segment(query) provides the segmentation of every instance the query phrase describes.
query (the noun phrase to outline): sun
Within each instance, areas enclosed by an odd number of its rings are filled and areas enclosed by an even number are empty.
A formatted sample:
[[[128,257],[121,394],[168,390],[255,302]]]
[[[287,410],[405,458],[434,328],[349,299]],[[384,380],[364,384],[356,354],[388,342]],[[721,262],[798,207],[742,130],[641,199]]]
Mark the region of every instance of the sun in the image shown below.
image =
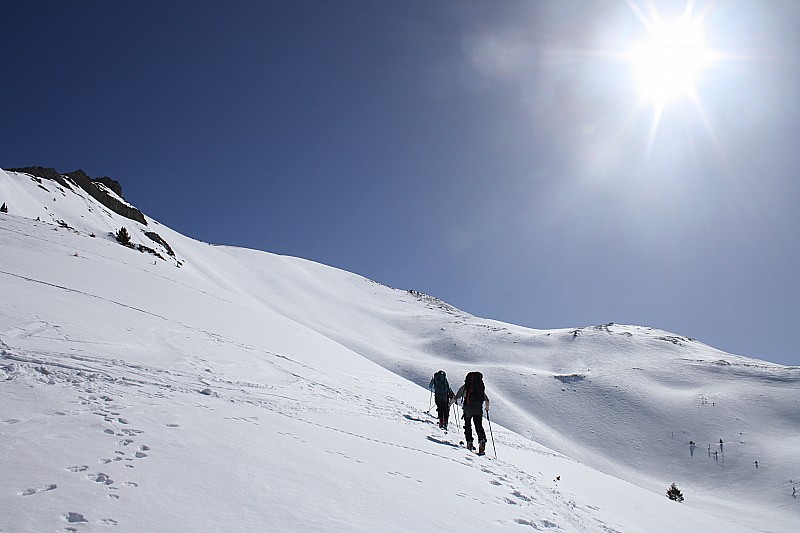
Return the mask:
[[[648,33],[645,39],[634,44],[630,49],[628,56],[639,97],[644,101],[662,109],[669,104],[679,100],[696,99],[696,83],[700,74],[714,62],[715,56],[714,52],[706,46],[704,29],[700,18],[694,18],[688,10],[680,17],[674,20],[664,20],[656,12],[649,20],[643,19]]]

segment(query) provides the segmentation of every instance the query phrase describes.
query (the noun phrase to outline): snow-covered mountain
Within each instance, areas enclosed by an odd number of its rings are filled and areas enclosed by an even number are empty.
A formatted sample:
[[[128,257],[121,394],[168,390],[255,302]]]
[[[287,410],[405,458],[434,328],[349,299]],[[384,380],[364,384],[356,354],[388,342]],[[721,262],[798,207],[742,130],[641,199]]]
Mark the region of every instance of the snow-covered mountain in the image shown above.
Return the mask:
[[[62,176],[58,180],[0,171],[0,249],[0,532],[79,531],[397,531],[519,529],[587,531],[795,531],[800,520],[800,502],[791,495],[800,478],[800,370],[728,354],[679,335],[646,327],[611,324],[559,330],[534,330],[472,316],[427,295],[384,286],[359,276],[302,259],[198,242],[142,215],[106,184]],[[492,402],[489,455],[479,458],[457,445],[461,436],[452,418],[450,434],[442,434],[428,414],[430,376],[444,368],[455,390],[468,370],[482,370]],[[681,504],[666,499],[666,489],[675,481],[687,500]],[[124,226],[132,243],[122,247],[114,236]]]

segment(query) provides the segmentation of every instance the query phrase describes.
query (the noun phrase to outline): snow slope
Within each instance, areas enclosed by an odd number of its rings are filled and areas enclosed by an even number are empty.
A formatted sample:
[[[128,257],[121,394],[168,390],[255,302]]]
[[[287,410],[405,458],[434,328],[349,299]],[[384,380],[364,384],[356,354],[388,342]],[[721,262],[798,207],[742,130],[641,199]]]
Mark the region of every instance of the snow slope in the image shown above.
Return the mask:
[[[304,260],[191,240],[148,218],[148,227],[112,213],[79,189],[0,170],[0,201],[9,207],[0,224],[0,531],[355,531],[484,530],[488,527],[580,531],[794,531],[800,514],[791,486],[800,475],[799,370],[727,354],[677,335],[645,327],[613,325],[561,330],[534,330],[473,317],[427,295],[389,288],[352,274]],[[446,369],[454,389],[468,370],[482,370],[492,402],[492,431],[497,451],[481,459],[458,447],[459,433],[442,434],[425,412],[431,404],[426,382],[438,368]],[[155,249],[160,256],[120,246],[111,235],[125,225],[135,242]],[[664,491],[675,481],[687,498],[682,505],[667,500]],[[175,257],[143,234],[156,231],[175,252]]]

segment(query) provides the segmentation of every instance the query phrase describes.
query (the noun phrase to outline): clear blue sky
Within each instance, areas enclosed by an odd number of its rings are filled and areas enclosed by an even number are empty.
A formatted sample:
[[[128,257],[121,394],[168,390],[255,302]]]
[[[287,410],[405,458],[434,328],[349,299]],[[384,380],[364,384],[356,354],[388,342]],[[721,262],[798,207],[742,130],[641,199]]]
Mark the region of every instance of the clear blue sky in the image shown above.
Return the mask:
[[[617,322],[662,328],[734,353],[799,366],[798,342],[800,191],[800,2],[768,0],[693,3],[716,61],[693,78],[694,96],[673,100],[655,121],[657,107],[643,97],[626,50],[649,35],[645,22],[656,20],[643,1],[377,1],[289,0],[285,1],[2,2],[2,113],[0,167],[38,165],[119,179],[126,198],[148,215],[185,234],[207,242],[242,246],[303,257],[351,271],[388,285],[426,292],[476,315],[543,329]],[[664,19],[679,2],[655,3]]]

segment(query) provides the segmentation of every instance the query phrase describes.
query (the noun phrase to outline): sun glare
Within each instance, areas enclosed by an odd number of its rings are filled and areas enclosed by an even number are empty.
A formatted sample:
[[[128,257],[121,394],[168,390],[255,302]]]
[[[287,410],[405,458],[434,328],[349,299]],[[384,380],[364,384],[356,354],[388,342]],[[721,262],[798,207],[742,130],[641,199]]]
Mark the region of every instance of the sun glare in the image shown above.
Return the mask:
[[[713,62],[714,54],[706,47],[703,28],[700,21],[684,17],[674,21],[664,21],[659,18],[647,25],[649,36],[630,50],[629,56],[634,78],[640,97],[651,104],[661,108],[674,101],[695,98],[695,84],[700,73]]]
[[[716,144],[715,135],[707,115],[703,100],[714,83],[709,71],[719,63],[730,60],[726,55],[715,50],[707,44],[704,23],[713,13],[710,3],[698,11],[694,0],[687,0],[681,12],[673,12],[678,2],[663,3],[659,5],[670,7],[673,13],[662,15],[652,0],[626,0],[629,9],[642,25],[642,38],[628,42],[621,54],[622,59],[628,63],[639,101],[632,117],[648,107],[652,112],[652,120],[647,138],[647,153],[651,152],[663,122],[668,120],[674,126],[676,120],[685,120],[689,115],[682,113],[668,113],[667,109],[672,106],[685,110],[692,108],[696,111],[696,118]],[[689,103],[689,107],[678,105]]]

